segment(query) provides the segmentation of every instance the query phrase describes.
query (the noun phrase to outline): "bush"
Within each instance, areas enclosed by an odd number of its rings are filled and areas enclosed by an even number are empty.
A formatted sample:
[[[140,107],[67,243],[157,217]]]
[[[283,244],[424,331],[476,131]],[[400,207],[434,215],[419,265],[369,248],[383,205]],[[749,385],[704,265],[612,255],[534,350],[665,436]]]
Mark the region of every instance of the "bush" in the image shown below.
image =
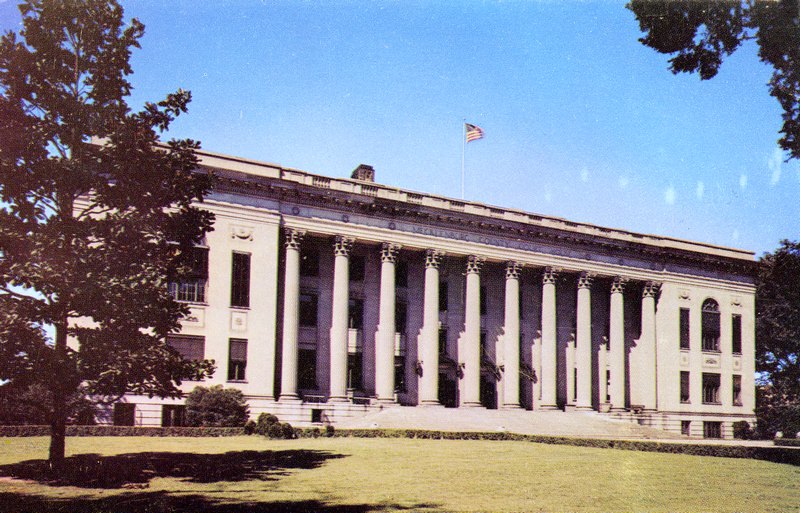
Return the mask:
[[[800,447],[800,439],[796,438],[793,439],[789,438],[783,438],[779,439],[775,439],[773,443],[777,446],[796,447]]]
[[[216,427],[243,427],[248,420],[249,410],[241,391],[237,389],[224,389],[220,384],[208,388],[197,386],[186,398],[186,421],[189,426]]]
[[[274,439],[283,438],[283,429],[281,423],[275,423],[269,425],[266,432],[266,436]]]
[[[244,428],[244,433],[247,435],[251,435],[257,432],[256,431],[257,426],[256,422],[252,420],[249,420],[245,423]]]
[[[283,438],[288,439],[292,439],[296,438],[295,431],[291,424],[287,423],[283,423],[282,425],[281,423],[282,434]]]
[[[335,430],[333,425],[329,424],[325,426],[325,436],[328,437],[333,437],[335,432]]]
[[[279,423],[279,419],[274,415],[267,413],[261,413],[258,418],[256,424],[255,433],[264,436],[268,436],[268,431],[271,426]]]
[[[745,421],[738,421],[733,423],[733,434],[734,438],[738,439],[747,440],[754,438],[754,432],[749,423]]]

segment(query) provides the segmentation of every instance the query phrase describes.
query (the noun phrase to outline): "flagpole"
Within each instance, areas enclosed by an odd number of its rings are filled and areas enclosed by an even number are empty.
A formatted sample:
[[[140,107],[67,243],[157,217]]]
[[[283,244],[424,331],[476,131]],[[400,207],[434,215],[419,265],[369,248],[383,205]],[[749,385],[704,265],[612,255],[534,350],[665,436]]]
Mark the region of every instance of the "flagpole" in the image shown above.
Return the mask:
[[[464,200],[465,196],[464,190],[465,188],[465,156],[466,134],[466,118],[464,118],[462,124],[462,148],[461,171],[461,199]]]

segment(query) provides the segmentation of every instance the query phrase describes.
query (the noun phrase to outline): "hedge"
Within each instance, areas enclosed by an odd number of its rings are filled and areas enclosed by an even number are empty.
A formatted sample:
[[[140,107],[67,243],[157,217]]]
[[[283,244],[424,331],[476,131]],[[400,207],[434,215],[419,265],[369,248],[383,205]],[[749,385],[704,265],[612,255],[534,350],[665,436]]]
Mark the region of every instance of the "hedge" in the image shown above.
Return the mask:
[[[800,439],[794,438],[795,439],[786,438],[774,439],[774,444],[777,446],[800,447]]]
[[[143,436],[176,437],[208,437],[237,436],[245,434],[243,427],[147,427],[102,425],[84,426],[72,425],[66,427],[66,435],[79,437],[90,436]],[[50,426],[22,426],[10,425],[8,426],[0,426],[0,437],[50,436]]]

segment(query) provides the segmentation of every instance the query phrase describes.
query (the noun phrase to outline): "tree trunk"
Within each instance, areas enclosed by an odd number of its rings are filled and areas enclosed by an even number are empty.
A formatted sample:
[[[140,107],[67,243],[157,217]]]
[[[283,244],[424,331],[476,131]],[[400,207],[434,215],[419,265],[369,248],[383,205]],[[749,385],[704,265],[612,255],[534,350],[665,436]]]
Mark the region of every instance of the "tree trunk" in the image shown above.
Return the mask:
[[[65,436],[67,415],[66,398],[66,384],[53,375],[53,381],[51,385],[52,396],[51,441],[49,451],[49,466],[51,470],[57,471],[63,468],[65,457]],[[54,355],[55,369],[63,371],[67,365],[66,356],[67,342],[66,319],[63,323],[56,325]]]

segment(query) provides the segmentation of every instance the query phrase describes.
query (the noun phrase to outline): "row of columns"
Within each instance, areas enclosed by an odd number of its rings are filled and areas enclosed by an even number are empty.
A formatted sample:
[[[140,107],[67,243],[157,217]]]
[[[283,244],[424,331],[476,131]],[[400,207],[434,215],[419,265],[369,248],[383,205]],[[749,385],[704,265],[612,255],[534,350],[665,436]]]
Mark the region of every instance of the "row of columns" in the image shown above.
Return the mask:
[[[349,286],[349,255],[354,239],[337,235],[334,247],[334,265],[332,311],[330,334],[330,402],[346,401]],[[375,341],[376,393],[378,401],[389,402],[394,398],[395,284],[395,264],[401,245],[386,242],[381,249],[379,321]],[[438,345],[439,319],[439,269],[445,253],[435,249],[426,251],[423,305],[423,324],[418,355],[423,368],[419,382],[419,405],[438,405],[439,350]],[[297,379],[300,276],[300,244],[306,232],[286,229],[286,244],[283,333],[282,400],[298,400]],[[480,407],[480,275],[485,259],[471,254],[467,259],[466,274],[465,316],[461,359],[464,383],[462,388],[461,407]],[[522,264],[513,261],[506,263],[504,337],[503,407],[519,409],[520,330],[519,281]],[[556,409],[557,391],[556,269],[546,268],[543,273],[541,331],[541,392],[540,409]],[[576,317],[576,409],[592,409],[591,292],[594,275],[582,272],[578,281]],[[612,281],[610,302],[609,357],[608,366],[612,372],[608,392],[613,410],[625,409],[625,402],[624,277],[617,277]],[[656,410],[655,363],[655,300],[660,284],[648,281],[643,288],[641,336],[639,342],[643,373],[653,379],[643,380],[641,395],[646,410]],[[601,397],[605,395],[605,372],[600,375]],[[604,372],[605,361],[599,363]]]

